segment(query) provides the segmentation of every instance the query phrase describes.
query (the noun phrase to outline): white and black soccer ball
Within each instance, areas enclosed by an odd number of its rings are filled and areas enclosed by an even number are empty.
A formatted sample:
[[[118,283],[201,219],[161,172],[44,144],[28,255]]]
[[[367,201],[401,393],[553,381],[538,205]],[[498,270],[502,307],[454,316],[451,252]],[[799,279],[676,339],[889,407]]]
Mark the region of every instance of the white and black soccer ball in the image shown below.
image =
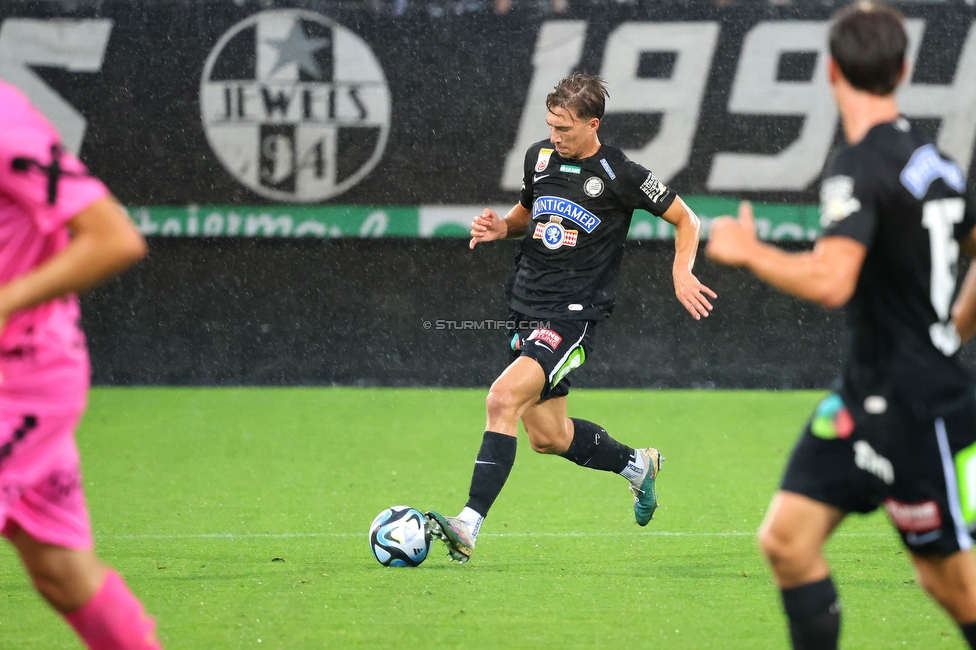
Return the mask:
[[[379,513],[370,525],[369,536],[370,550],[376,559],[384,566],[404,567],[416,567],[426,559],[431,546],[431,536],[427,528],[424,516],[419,510],[406,506],[393,506]]]

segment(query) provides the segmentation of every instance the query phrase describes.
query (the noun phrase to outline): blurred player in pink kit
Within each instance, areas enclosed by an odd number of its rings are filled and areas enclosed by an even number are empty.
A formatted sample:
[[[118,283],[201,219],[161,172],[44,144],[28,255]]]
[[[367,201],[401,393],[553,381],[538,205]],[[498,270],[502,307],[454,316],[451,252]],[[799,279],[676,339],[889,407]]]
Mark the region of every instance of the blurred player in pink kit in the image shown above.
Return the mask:
[[[0,524],[4,536],[14,545],[39,593],[64,617],[88,647],[96,650],[160,648],[153,621],[119,575],[96,558],[83,491],[74,431],[86,406],[90,367],[76,292],[86,290],[124,270],[146,255],[146,242],[105,187],[75,157],[61,148],[59,134],[20,91],[0,80],[0,410]]]

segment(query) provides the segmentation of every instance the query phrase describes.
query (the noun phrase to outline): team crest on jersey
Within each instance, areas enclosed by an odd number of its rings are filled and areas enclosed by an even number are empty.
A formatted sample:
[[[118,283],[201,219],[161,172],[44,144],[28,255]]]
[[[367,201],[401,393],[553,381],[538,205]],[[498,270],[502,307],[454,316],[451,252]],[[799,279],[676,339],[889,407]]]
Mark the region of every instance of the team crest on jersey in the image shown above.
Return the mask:
[[[601,195],[604,190],[604,182],[598,176],[593,176],[586,180],[583,186],[584,193],[591,198],[595,198]]]
[[[551,149],[543,148],[539,152],[536,164],[534,168],[535,172],[541,172],[547,169],[552,154],[555,150]]]
[[[851,176],[837,175],[824,180],[820,193],[821,205],[820,209],[821,215],[820,224],[825,228],[834,222],[841,221],[861,209],[861,203],[854,195],[854,180]]]
[[[552,215],[549,222],[541,222],[536,225],[532,238],[542,240],[543,245],[551,250],[555,250],[565,246],[575,247],[578,237],[578,231],[566,229],[562,224],[562,218],[557,216]]]

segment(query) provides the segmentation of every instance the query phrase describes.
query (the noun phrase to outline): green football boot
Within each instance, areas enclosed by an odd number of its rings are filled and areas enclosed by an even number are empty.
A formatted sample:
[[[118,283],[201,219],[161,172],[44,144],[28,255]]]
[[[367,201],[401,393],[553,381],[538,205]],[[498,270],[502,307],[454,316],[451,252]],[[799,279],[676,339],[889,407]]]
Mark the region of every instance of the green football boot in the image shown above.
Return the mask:
[[[641,526],[646,526],[653,517],[654,513],[658,506],[658,496],[655,491],[655,480],[664,459],[659,450],[649,447],[635,450],[644,457],[645,469],[643,475],[631,482],[630,489],[634,497],[634,510],[636,522]]]
[[[450,559],[462,564],[469,560],[475,546],[475,538],[470,532],[467,524],[459,518],[444,516],[434,511],[428,511],[425,516],[426,523],[431,536],[441,540],[447,545]]]

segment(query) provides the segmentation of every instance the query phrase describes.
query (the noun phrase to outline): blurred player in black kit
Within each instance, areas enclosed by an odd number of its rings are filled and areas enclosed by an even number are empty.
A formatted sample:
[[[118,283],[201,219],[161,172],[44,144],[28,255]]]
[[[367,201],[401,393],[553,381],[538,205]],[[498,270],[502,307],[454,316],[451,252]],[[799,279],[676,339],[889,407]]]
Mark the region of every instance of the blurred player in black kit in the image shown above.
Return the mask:
[[[714,221],[706,252],[718,262],[745,267],[779,290],[832,308],[846,305],[851,343],[840,381],[817,408],[799,439],[758,536],[780,588],[794,648],[811,649],[837,648],[841,609],[821,548],[849,512],[869,513],[883,504],[911,555],[921,586],[956,620],[970,646],[976,648],[976,560],[970,531],[976,521],[976,403],[973,380],[958,360],[957,350],[976,330],[976,266],[972,267],[953,306],[959,250],[976,257],[976,213],[967,195],[963,172],[929,143],[900,115],[893,92],[905,74],[906,35],[900,13],[882,4],[858,3],[838,12],[830,32],[829,78],[849,145],[833,158],[820,190],[823,233],[811,252],[787,253],[756,240],[750,205],[741,204],[737,221],[729,217]]]
[[[546,99],[550,139],[535,144],[526,152],[521,199],[503,219],[488,208],[472,222],[470,246],[505,238],[522,238],[520,252],[505,291],[516,327],[509,332],[513,361],[492,385],[486,401],[487,425],[472,477],[468,502],[457,518],[429,511],[426,518],[433,535],[446,542],[451,558],[463,563],[470,558],[482,522],[507,479],[515,459],[517,423],[521,420],[535,452],[560,455],[582,466],[619,474],[629,480],[637,523],[643,527],[651,520],[658,503],[654,484],[662,458],[655,448],[633,449],[613,439],[598,424],[567,416],[568,372],[582,365],[590,353],[594,327],[612,311],[623,248],[634,210],[642,208],[674,225],[676,242],[673,278],[676,296],[696,320],[708,315],[712,307],[706,296],[717,297],[692,274],[699,238],[699,220],[680,198],[644,167],[627,159],[621,150],[600,143],[597,133],[609,93],[599,77],[577,74],[560,81]]]

